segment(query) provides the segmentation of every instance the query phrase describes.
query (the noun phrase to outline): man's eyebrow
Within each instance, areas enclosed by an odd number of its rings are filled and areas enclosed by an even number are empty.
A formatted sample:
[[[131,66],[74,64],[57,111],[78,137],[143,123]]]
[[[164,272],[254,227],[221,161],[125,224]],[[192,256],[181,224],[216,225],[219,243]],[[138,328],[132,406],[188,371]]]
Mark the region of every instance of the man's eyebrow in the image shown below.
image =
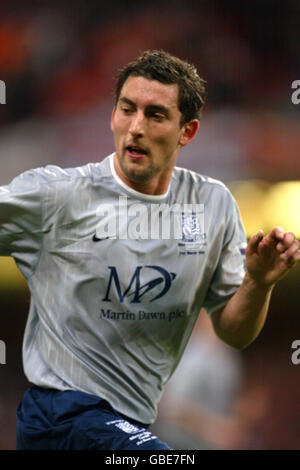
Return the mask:
[[[163,113],[167,115],[169,115],[169,108],[166,107],[162,105],[154,105],[154,104],[146,107],[147,110],[150,111],[155,112],[159,112]]]
[[[151,104],[145,107],[147,111],[161,112],[167,115],[169,115],[169,108],[166,107],[162,105]],[[128,98],[124,96],[123,96],[119,98],[119,100],[120,102],[125,103],[133,107],[136,107],[136,105],[133,101]]]
[[[132,101],[129,99],[125,97],[120,97],[119,100],[120,101],[134,107],[136,107],[136,104]]]

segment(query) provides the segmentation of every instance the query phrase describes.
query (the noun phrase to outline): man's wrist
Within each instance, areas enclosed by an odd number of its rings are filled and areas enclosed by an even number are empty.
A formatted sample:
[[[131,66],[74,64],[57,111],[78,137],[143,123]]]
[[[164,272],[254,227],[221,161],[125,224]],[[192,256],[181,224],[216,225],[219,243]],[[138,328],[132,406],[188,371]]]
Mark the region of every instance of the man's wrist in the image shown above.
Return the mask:
[[[246,271],[243,283],[246,289],[250,291],[260,291],[263,293],[271,293],[275,285],[275,283],[269,284],[262,282],[256,278],[251,275],[248,271]]]

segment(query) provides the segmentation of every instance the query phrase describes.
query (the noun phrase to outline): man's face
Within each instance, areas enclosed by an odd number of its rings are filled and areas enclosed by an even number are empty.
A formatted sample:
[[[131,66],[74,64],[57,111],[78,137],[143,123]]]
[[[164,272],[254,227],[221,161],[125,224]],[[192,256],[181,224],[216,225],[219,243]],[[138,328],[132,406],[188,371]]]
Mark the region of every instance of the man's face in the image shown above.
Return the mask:
[[[180,127],[181,113],[178,108],[178,84],[164,84],[154,80],[149,80],[143,77],[129,76],[122,87],[119,99],[112,113],[111,128],[114,134],[114,139],[118,169],[121,177],[126,181],[133,183],[145,183],[157,178],[163,177],[164,174],[168,175],[175,164],[179,148],[186,143],[182,142],[183,127]]]

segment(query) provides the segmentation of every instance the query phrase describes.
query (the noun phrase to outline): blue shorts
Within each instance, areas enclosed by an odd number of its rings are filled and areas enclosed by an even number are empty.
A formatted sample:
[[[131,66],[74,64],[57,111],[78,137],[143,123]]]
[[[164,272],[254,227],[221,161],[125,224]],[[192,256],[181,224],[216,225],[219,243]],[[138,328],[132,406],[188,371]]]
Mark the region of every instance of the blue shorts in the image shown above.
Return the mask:
[[[112,408],[107,401],[96,396],[76,391],[61,391],[33,386],[25,394],[17,409],[17,429],[16,450],[165,450],[171,448],[162,442],[148,430],[148,426],[134,421],[122,415]]]

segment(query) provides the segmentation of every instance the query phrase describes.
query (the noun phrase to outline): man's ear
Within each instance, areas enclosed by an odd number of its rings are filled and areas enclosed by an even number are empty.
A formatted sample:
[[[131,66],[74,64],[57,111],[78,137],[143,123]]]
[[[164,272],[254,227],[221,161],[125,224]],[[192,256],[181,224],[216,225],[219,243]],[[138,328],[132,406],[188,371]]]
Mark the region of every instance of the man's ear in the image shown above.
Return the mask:
[[[179,140],[179,144],[180,146],[184,146],[191,142],[191,141],[195,136],[196,135],[199,128],[199,122],[197,119],[193,119],[184,125],[181,130],[181,134]]]
[[[114,107],[112,111],[111,119],[110,123],[110,127],[113,133],[114,129],[114,125],[113,120],[114,122],[114,117],[116,109],[114,105]]]

